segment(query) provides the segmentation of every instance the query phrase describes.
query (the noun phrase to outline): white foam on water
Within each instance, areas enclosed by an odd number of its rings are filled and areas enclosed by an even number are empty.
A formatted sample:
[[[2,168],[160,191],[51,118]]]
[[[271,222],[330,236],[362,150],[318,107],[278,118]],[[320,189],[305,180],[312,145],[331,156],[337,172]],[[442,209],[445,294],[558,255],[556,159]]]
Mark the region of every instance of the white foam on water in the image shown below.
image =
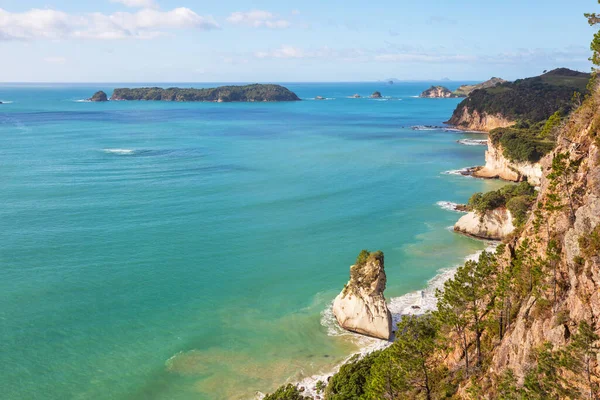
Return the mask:
[[[486,139],[461,139],[457,141],[460,144],[470,146],[487,146],[488,142]]]
[[[12,101],[0,100],[0,103],[5,104],[11,104],[14,102]]]
[[[388,304],[392,316],[394,328],[404,315],[420,315],[426,312],[435,310],[437,306],[436,289],[443,289],[444,283],[454,276],[459,265],[453,267],[439,270],[436,276],[429,280],[427,286],[422,290],[411,292],[399,297],[391,298]],[[315,387],[318,380],[326,383],[328,378],[334,374],[349,360],[357,354],[362,357],[375,351],[387,348],[393,342],[363,336],[343,330],[336,321],[332,308],[333,302],[321,313],[321,325],[327,328],[329,336],[350,336],[360,347],[359,351],[349,356],[327,373],[312,375],[301,380],[297,385],[304,388],[303,395],[314,396],[318,395]],[[493,252],[497,244],[491,243],[486,249],[467,256],[464,261],[477,261],[484,251]],[[257,392],[256,399],[262,399],[265,395]]]
[[[440,127],[420,125],[416,125],[418,126],[411,126],[411,129],[417,131],[439,131],[445,128]]]
[[[436,203],[436,205],[445,210],[461,213],[464,213],[464,211],[457,210],[457,206],[459,206],[459,204],[457,203],[445,201],[440,201]]]
[[[458,175],[471,178],[471,176],[469,172],[470,168],[461,168],[463,169],[454,170],[450,170],[442,172],[441,174],[446,175]]]
[[[72,100],[75,102],[81,103],[85,103],[92,102],[91,100],[87,99],[80,99],[76,100]]]
[[[108,149],[103,149],[104,152],[109,154],[126,155],[131,155],[135,153],[135,151],[131,149],[113,148],[106,148]]]

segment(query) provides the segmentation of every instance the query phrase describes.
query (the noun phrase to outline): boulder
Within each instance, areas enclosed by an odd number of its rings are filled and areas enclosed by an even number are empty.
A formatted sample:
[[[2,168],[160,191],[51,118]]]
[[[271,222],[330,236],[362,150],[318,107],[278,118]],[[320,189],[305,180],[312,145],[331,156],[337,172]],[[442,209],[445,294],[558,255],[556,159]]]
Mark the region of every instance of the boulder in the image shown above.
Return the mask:
[[[350,97],[354,98],[360,98],[362,97],[358,94],[355,94]]]
[[[370,97],[376,99],[382,98],[382,96],[380,92],[379,91],[375,91]]]
[[[94,102],[104,102],[108,101],[108,98],[105,92],[101,91],[97,91],[90,99],[87,100]]]
[[[355,265],[350,267],[350,279],[342,291],[334,300],[333,311],[336,318],[341,327],[347,330],[380,339],[389,340],[392,335],[392,317],[385,300],[384,292],[386,285],[386,276],[384,268],[384,255],[381,251],[370,253],[364,249],[360,254]]]

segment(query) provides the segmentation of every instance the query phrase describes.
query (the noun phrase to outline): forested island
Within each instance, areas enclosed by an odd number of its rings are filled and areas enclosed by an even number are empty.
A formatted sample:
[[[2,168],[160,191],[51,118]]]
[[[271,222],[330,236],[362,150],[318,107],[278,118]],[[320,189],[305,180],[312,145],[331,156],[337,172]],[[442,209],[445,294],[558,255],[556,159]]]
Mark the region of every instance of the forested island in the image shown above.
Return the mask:
[[[224,86],[213,88],[198,89],[192,88],[163,88],[155,87],[133,88],[118,88],[114,90],[110,100],[115,101],[128,101],[135,100],[158,101],[187,102],[272,102],[299,101],[300,99],[295,93],[280,85],[270,84],[251,84],[253,85],[235,86]]]

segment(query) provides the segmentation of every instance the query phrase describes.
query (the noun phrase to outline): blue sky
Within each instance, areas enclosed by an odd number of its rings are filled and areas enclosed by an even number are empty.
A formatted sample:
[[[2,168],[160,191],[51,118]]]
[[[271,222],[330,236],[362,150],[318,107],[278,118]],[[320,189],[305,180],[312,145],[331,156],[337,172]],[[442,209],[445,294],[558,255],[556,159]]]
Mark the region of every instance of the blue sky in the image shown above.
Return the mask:
[[[540,74],[542,70],[563,66],[589,71],[589,44],[594,30],[586,24],[583,13],[598,11],[599,5],[592,0],[490,0],[436,1],[380,0],[373,2],[353,0],[305,0],[301,2],[268,1],[120,0],[77,1],[73,0],[0,0],[0,81],[9,82],[279,82],[302,81],[369,81],[390,78],[405,80],[432,80],[446,78],[454,80],[482,80],[494,76],[512,79]]]

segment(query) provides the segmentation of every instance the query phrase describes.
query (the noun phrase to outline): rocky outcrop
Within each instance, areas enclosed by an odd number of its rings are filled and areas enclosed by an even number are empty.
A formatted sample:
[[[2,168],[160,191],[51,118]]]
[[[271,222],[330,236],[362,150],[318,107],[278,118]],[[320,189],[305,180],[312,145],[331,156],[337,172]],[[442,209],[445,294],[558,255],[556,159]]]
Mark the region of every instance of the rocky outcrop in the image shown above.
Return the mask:
[[[384,257],[382,252],[369,253],[364,250],[359,256],[357,263],[350,268],[350,280],[339,295],[335,299],[333,305],[333,311],[336,318],[341,327],[347,330],[369,336],[386,340],[390,339],[392,335],[392,318],[387,306],[384,295],[386,284],[386,275],[384,269]]]
[[[456,110],[450,120],[446,122],[446,123],[462,129],[486,132],[496,128],[501,128],[508,127],[515,124],[516,121],[510,119],[498,114],[494,115],[483,112],[483,114],[476,110],[471,112],[468,107],[464,107]]]
[[[472,85],[462,85],[456,90],[454,92],[457,96],[462,97],[466,97],[470,95],[474,90],[485,89],[490,88],[502,83],[507,82],[503,79],[495,77],[492,78],[484,82],[478,84]]]
[[[451,91],[447,88],[443,86],[431,86],[430,88],[422,92],[419,97],[424,98],[454,98],[458,97]]]
[[[315,100],[325,100],[325,97],[321,96],[317,96],[316,95]]]
[[[358,94],[355,94],[350,97],[352,98],[360,98],[362,97]]]
[[[517,182],[526,180],[531,184],[535,186],[540,185],[542,174],[542,168],[540,163],[518,162],[514,162],[509,160],[504,156],[502,147],[498,144],[494,145],[490,140],[488,144],[488,149],[485,154],[485,166],[475,169],[472,173],[473,176],[483,178],[498,178],[510,181]]]
[[[481,239],[490,240],[502,240],[509,236],[515,229],[511,213],[507,209],[502,207],[491,211],[487,211],[485,214],[481,215],[475,212],[470,212],[459,219],[454,226],[454,231],[470,236]]]
[[[242,86],[224,86],[213,88],[204,89],[186,88],[171,88],[165,89],[156,87],[138,88],[119,88],[115,89],[110,100],[137,100],[160,101],[191,102],[274,102],[299,101],[300,99],[296,94],[283,86],[271,84],[253,84]]]
[[[380,92],[379,91],[375,91],[370,97],[374,99],[378,99],[382,98],[382,96]]]
[[[98,91],[89,99],[88,100],[92,102],[104,102],[108,101],[108,98],[105,92],[103,91]]]

